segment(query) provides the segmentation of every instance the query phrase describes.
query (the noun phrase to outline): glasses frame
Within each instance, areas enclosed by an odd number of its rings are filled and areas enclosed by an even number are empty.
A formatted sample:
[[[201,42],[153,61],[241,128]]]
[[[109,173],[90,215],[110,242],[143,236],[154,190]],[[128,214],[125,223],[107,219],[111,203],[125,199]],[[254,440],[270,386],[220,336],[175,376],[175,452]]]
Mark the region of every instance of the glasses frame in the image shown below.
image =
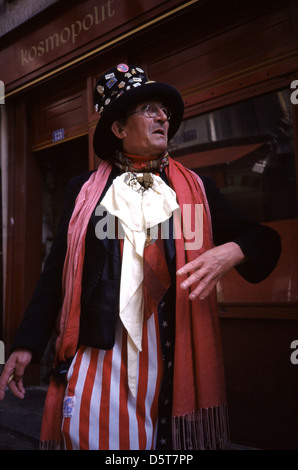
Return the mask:
[[[167,118],[167,121],[169,121],[171,117],[171,109],[166,106],[159,106],[154,103],[149,103],[141,109],[130,113],[127,116],[140,113],[146,113],[148,118],[156,118],[159,114],[161,110],[166,116]],[[157,109],[154,111],[150,111],[149,107],[154,107]]]

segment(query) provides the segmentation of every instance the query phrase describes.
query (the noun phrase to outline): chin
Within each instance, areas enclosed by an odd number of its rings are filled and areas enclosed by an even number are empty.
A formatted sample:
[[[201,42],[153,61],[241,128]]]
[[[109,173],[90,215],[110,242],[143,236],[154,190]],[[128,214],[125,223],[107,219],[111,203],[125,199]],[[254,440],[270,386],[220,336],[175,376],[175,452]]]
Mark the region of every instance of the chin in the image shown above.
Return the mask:
[[[163,153],[167,151],[167,141],[165,144],[164,142],[160,145],[156,145],[154,150],[155,150],[157,156],[159,156]]]
[[[167,149],[165,148],[161,148],[163,149],[155,149],[157,150],[153,152],[148,156],[152,157],[156,157],[156,158],[160,157],[163,153],[165,153]]]

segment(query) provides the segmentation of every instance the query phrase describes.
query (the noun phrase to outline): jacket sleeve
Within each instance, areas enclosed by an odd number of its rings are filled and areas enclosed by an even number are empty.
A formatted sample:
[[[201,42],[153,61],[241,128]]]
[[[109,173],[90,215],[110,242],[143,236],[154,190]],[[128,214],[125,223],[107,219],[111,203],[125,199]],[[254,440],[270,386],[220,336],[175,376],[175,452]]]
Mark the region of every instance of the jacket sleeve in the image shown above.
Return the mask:
[[[252,283],[258,283],[265,279],[273,270],[277,264],[281,253],[281,242],[279,234],[271,228],[248,219],[236,210],[232,204],[228,203],[217,187],[213,179],[209,178],[202,178],[204,185],[211,213],[214,244],[219,245],[231,241],[233,241],[239,245],[249,261],[235,267],[243,278]]]
[[[76,197],[81,186],[82,182],[77,179],[74,179],[69,182],[66,194],[65,205],[58,232],[44,266],[43,272],[40,277],[30,302],[26,310],[21,324],[18,329],[12,345],[12,350],[19,348],[29,349],[33,354],[32,361],[34,363],[39,362],[51,336],[54,330],[56,321],[61,308],[62,298],[62,279],[63,269],[67,246],[67,234],[69,222],[74,208]]]

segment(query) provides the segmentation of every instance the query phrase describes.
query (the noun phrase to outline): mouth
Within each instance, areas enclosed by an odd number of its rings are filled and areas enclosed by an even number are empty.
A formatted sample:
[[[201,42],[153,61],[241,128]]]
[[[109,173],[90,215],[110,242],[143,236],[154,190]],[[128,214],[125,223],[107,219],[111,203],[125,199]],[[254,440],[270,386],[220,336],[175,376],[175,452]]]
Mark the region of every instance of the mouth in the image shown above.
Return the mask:
[[[153,133],[153,134],[157,134],[165,137],[166,135],[165,130],[161,128],[156,129]]]

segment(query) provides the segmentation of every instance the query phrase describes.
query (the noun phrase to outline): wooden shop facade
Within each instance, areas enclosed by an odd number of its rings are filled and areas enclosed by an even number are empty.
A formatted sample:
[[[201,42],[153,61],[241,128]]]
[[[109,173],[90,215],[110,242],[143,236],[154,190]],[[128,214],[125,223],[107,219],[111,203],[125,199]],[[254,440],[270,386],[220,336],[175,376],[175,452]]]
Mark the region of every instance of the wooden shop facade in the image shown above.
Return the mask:
[[[215,0],[101,0],[69,1],[55,1],[41,12],[0,36],[0,79],[5,90],[5,104],[0,104],[1,116],[2,235],[3,307],[1,329],[6,354],[31,296],[57,229],[67,181],[74,175],[97,167],[99,160],[93,153],[92,139],[98,117],[92,102],[93,88],[99,75],[117,63],[132,63],[144,69],[150,79],[170,83],[181,92],[185,105],[184,120],[169,147],[172,156],[200,174],[212,176],[227,198],[248,216],[275,228],[282,237],[283,250],[279,264],[269,278],[258,285],[249,284],[233,271],[218,284],[219,313],[221,321],[230,419],[231,442],[237,445],[263,449],[298,449],[298,366],[295,351],[298,347],[298,219],[297,196],[298,135],[298,3],[294,0],[279,0],[242,2]],[[39,383],[42,367],[32,367],[28,379],[31,384]]]

